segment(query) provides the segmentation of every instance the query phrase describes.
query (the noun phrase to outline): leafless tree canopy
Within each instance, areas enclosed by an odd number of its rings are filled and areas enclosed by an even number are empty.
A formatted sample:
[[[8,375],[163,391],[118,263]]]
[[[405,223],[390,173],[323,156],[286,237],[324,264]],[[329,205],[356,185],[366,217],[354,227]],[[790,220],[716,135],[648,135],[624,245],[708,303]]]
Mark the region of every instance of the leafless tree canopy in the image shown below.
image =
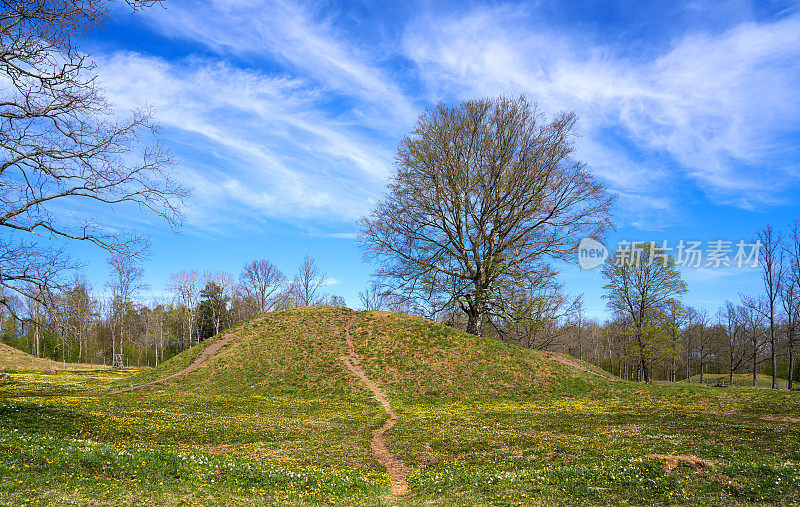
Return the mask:
[[[186,324],[185,329],[187,334],[186,339],[187,343],[191,343],[193,334],[196,330],[196,311],[199,304],[201,287],[201,279],[199,273],[195,270],[190,270],[177,273],[171,274],[167,288],[173,293],[175,298],[180,304]]]
[[[783,308],[786,320],[786,331],[788,354],[788,372],[794,372],[794,349],[800,323],[800,221],[796,220],[791,225],[785,252],[786,270],[781,298]],[[791,373],[788,377],[788,388],[793,389],[793,376]]]
[[[358,293],[360,303],[363,309],[367,311],[376,311],[385,310],[387,295],[379,283],[372,281],[367,288],[366,288]]]
[[[601,236],[611,224],[609,213],[613,199],[583,164],[572,159],[576,118],[573,113],[561,113],[549,122],[526,98],[467,101],[455,107],[440,105],[423,113],[412,132],[401,143],[396,157],[397,169],[385,197],[362,222],[361,241],[367,257],[381,262],[379,275],[401,293],[425,300],[436,309],[456,304],[468,315],[468,331],[479,335],[484,317],[491,314],[506,287],[524,284],[537,277],[547,259],[566,259],[583,236]]]
[[[779,303],[778,299],[782,289],[784,275],[782,253],[782,236],[769,225],[758,231],[757,238],[763,247],[759,257],[759,263],[764,290],[765,303],[763,307],[765,311],[764,315],[768,322],[769,328],[769,339],[771,354],[772,376],[772,388],[777,389],[776,336],[776,308]]]
[[[503,293],[494,302],[495,311],[500,317],[490,321],[499,338],[532,349],[543,350],[551,348],[564,330],[562,323],[568,321],[581,311],[582,299],[571,300],[563,293],[563,285],[557,282],[556,273],[545,264],[532,276],[528,276],[517,285],[503,287]]]
[[[249,262],[244,267],[240,277],[240,286],[243,294],[257,302],[259,313],[275,310],[285,297],[286,288],[286,277],[277,267],[267,260],[262,259]]]
[[[290,291],[295,306],[314,306],[323,303],[325,296],[321,292],[321,288],[327,283],[327,274],[320,270],[313,258],[306,255],[295,276],[292,282]]]
[[[21,292],[27,281],[39,287],[53,287],[61,272],[73,267],[58,246],[66,240],[89,241],[115,254],[140,255],[147,245],[139,235],[105,227],[93,217],[114,207],[129,205],[152,213],[174,226],[180,223],[179,207],[188,191],[173,179],[170,155],[153,137],[156,127],[152,122],[152,113],[146,108],[136,111],[126,120],[117,119],[111,106],[99,92],[94,65],[78,44],[81,34],[102,24],[110,2],[101,0],[71,1],[18,0],[0,3],[0,178],[0,224],[5,232],[0,239],[0,264],[3,286]],[[130,0],[128,4],[135,9],[155,2]]]

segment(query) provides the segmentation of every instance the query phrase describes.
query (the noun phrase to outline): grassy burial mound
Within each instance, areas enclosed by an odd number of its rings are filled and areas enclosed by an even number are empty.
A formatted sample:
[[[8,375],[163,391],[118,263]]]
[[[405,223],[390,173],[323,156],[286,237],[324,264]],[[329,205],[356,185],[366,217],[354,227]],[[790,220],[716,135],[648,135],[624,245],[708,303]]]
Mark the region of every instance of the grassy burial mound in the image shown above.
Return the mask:
[[[0,343],[0,371],[38,371],[55,370],[88,369],[95,369],[106,368],[101,365],[66,363],[55,361],[48,359],[39,358],[5,344]]]
[[[603,378],[551,359],[539,352],[471,335],[421,318],[385,312],[359,312],[337,307],[312,307],[280,311],[258,317],[186,351],[160,366],[131,377],[120,383],[120,387],[142,384],[172,376],[184,370],[203,355],[203,351],[221,340],[227,340],[214,354],[203,359],[193,370],[171,378],[169,382],[187,388],[214,391],[264,390],[293,392],[299,390],[329,392],[349,391],[358,385],[342,364],[342,359],[348,352],[344,328],[353,319],[350,329],[356,352],[366,373],[392,396],[448,398],[492,395],[499,396],[518,396],[539,391],[566,390],[571,391],[604,382]]]
[[[500,397],[517,397],[555,391],[563,392],[590,387],[604,380],[596,376],[550,359],[543,353],[469,334],[417,317],[385,312],[365,312],[358,315],[351,330],[356,350],[368,374],[382,383],[390,394],[399,399],[431,398],[436,399],[479,399],[487,396]]]
[[[350,389],[350,377],[343,367],[340,357],[347,353],[343,327],[353,312],[343,308],[300,308],[267,314],[250,320],[222,334],[205,341],[157,367],[127,379],[119,386],[144,384],[172,376],[185,370],[202,356],[205,350],[224,340],[224,344],[213,355],[207,356],[193,370],[169,379],[169,383],[157,384],[151,387],[167,388],[171,386],[211,393],[221,392],[245,394],[258,394],[265,391],[294,393],[306,391],[341,393]]]

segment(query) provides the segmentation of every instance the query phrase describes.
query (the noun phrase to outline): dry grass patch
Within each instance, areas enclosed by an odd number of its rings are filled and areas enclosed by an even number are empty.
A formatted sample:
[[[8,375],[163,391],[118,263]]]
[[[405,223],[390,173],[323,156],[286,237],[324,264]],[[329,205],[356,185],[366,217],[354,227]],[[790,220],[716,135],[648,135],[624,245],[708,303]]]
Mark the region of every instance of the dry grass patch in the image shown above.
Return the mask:
[[[108,368],[108,366],[82,363],[64,363],[55,361],[48,359],[38,358],[5,344],[0,343],[0,370],[11,371],[37,371],[46,372],[62,370],[89,369],[99,369]]]

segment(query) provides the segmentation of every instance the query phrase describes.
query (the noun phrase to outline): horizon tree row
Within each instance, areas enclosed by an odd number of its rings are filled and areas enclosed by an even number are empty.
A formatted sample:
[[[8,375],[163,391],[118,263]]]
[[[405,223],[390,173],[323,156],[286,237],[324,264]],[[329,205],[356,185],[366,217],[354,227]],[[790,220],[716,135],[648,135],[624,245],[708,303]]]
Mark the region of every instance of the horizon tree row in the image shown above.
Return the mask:
[[[143,295],[148,288],[143,282],[144,271],[123,257],[114,255],[109,261],[109,279],[106,284],[107,296],[95,296],[93,288],[84,278],[77,277],[69,284],[35,297],[8,296],[4,311],[0,312],[0,341],[38,357],[44,357],[59,361],[92,363],[112,365],[156,365],[202,341],[261,313],[301,306],[327,305],[344,306],[345,302],[341,297],[324,293],[328,278],[311,257],[305,256],[295,275],[290,279],[265,258],[245,263],[237,281],[227,272],[201,272],[189,270],[170,275],[167,290],[172,293],[172,299],[164,300],[152,295]]]
[[[637,257],[639,262],[618,263],[611,256],[604,267],[608,304],[613,318],[601,326],[594,322],[594,332],[574,326],[561,345],[562,350],[574,351],[572,341],[581,341],[583,336],[591,336],[595,341],[593,362],[610,370],[623,377],[651,381],[651,369],[658,367],[663,373],[660,379],[676,381],[680,370],[689,382],[695,373],[703,383],[706,373],[727,374],[729,384],[734,382],[734,375],[746,372],[752,375],[752,385],[758,385],[757,374],[759,370],[771,376],[770,386],[777,389],[779,378],[784,379],[788,388],[793,389],[800,372],[795,360],[800,310],[800,222],[796,220],[789,226],[788,240],[768,225],[757,232],[756,239],[760,247],[758,264],[763,291],[758,295],[739,294],[739,303],[725,301],[712,317],[705,311],[685,306],[679,299],[687,290],[673,259],[662,252],[643,249]],[[649,255],[660,255],[664,262],[651,262]],[[598,357],[597,348],[604,350]]]

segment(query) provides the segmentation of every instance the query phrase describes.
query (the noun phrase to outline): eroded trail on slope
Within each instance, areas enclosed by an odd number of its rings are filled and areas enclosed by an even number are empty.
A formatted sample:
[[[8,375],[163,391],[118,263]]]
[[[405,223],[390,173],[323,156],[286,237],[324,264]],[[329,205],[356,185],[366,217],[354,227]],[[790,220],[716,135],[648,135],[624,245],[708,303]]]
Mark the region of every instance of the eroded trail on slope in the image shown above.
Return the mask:
[[[544,353],[548,359],[558,362],[567,366],[604,379],[615,382],[621,380],[609,374],[602,374],[562,355],[548,352],[544,352]]]
[[[146,383],[115,391],[109,394],[117,394],[131,391],[161,383],[186,374],[198,368],[203,362],[212,357],[221,349],[225,346],[227,342],[236,336],[236,331],[231,331],[222,338],[205,348],[197,358],[187,367],[180,371],[163,378]]]
[[[356,319],[353,315],[345,325],[345,336],[349,351],[349,355],[341,358],[346,367],[363,382],[381,404],[389,417],[381,427],[372,431],[371,449],[376,460],[385,467],[392,483],[392,493],[401,494],[407,492],[407,481],[408,469],[388,448],[385,441],[385,435],[396,423],[398,419],[391,406],[384,392],[375,385],[364,372],[359,363],[350,332],[350,328]]]

